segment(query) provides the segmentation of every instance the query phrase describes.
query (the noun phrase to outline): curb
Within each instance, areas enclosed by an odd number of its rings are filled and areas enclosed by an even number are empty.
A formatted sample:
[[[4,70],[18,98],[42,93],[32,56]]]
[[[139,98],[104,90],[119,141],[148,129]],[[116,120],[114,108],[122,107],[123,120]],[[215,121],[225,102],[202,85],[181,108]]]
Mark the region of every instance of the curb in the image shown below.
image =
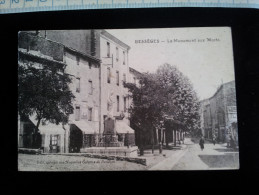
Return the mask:
[[[134,163],[141,164],[146,166],[146,159],[142,158],[132,157],[119,156],[109,155],[91,154],[92,153],[55,153],[57,154],[52,153],[52,154],[45,153],[42,155],[55,155],[72,156],[80,156],[92,158],[105,159],[109,160],[113,160],[126,161]]]

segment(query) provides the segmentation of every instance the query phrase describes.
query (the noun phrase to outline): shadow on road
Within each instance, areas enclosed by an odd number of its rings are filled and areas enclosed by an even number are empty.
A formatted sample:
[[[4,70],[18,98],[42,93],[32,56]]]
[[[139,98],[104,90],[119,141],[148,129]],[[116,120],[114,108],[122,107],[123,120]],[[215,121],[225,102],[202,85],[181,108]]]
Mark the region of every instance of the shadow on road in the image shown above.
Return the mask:
[[[211,168],[239,168],[239,154],[237,153],[230,153],[232,154],[218,155],[199,155],[200,159]]]

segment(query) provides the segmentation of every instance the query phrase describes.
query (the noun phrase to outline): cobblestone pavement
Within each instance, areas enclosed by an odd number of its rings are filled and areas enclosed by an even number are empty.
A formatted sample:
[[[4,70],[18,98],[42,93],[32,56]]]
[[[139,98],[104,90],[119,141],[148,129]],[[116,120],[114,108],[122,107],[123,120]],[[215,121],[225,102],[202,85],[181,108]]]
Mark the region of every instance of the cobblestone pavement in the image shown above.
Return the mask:
[[[207,142],[206,141],[204,150],[202,151],[197,143],[192,142],[189,138],[186,140],[187,150],[185,154],[175,165],[172,169],[173,170],[197,170],[230,169],[238,169],[239,167],[239,152],[235,151],[231,149],[227,148],[225,144],[217,144],[213,145],[212,143]]]

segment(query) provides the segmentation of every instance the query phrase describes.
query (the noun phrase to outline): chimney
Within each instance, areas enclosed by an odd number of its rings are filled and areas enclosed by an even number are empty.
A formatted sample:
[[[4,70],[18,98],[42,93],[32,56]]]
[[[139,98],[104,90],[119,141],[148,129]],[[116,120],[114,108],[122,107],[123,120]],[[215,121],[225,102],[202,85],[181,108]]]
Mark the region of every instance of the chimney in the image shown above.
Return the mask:
[[[91,44],[90,48],[90,52],[92,56],[96,56],[96,39],[95,30],[91,30],[91,34],[90,37],[91,41],[90,39]]]

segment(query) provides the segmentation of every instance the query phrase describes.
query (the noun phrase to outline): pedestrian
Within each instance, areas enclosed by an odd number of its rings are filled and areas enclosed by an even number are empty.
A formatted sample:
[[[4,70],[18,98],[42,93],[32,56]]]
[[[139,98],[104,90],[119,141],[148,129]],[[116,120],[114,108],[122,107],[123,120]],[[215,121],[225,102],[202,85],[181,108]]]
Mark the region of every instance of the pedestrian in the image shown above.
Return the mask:
[[[201,148],[202,151],[204,149],[204,145],[205,141],[204,142],[204,137],[202,136],[199,142],[199,144]]]
[[[214,134],[212,139],[214,146],[216,142],[216,136]]]
[[[230,147],[234,149],[236,148],[236,145],[234,140],[232,136],[230,136]]]

